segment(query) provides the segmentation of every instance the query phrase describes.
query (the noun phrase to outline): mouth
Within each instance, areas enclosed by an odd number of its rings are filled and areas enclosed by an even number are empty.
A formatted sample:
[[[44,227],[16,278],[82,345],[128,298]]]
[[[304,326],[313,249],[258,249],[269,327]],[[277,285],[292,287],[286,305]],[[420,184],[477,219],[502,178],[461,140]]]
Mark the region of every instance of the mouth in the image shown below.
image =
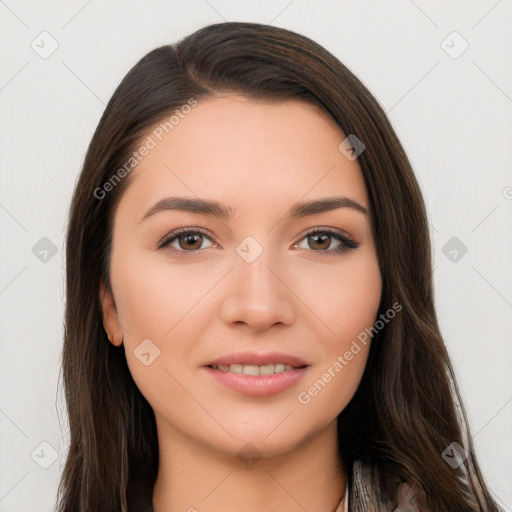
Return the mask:
[[[229,365],[219,364],[221,365],[207,365],[212,369],[221,371],[225,373],[240,374],[251,376],[269,375],[273,375],[297,369],[301,369],[306,367],[306,365],[297,366],[293,366],[289,364],[281,363],[272,363],[263,365],[251,364],[233,363]]]
[[[202,368],[218,383],[236,392],[252,396],[267,396],[279,394],[295,385],[304,375],[310,365],[301,359],[291,355],[279,353],[270,353],[241,352],[216,359]]]

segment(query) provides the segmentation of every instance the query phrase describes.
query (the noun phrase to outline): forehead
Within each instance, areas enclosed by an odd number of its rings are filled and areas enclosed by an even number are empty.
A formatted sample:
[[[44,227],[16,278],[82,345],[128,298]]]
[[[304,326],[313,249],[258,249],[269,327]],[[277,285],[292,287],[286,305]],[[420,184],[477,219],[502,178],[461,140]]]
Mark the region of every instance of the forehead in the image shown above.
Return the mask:
[[[302,198],[306,199],[337,194],[343,194],[363,204],[367,203],[364,182],[357,161],[348,160],[338,148],[346,136],[328,113],[319,107],[302,101],[292,100],[264,103],[233,94],[201,100],[185,114],[174,117],[172,125],[166,117],[149,130],[142,141],[151,138],[153,147],[140,161],[132,173],[132,181],[120,203],[152,204],[166,195],[183,195],[215,198],[230,204],[237,204],[237,210],[244,207],[278,208]]]

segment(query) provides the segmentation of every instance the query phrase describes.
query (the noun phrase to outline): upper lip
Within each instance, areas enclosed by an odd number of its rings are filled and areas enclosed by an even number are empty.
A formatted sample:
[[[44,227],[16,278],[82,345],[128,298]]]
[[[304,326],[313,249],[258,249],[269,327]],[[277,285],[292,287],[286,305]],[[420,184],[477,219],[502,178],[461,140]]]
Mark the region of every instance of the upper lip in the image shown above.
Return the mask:
[[[252,364],[260,366],[270,364],[277,364],[281,363],[290,365],[294,367],[303,367],[309,365],[299,357],[281,352],[265,352],[241,351],[224,355],[209,362],[205,366],[240,364]]]

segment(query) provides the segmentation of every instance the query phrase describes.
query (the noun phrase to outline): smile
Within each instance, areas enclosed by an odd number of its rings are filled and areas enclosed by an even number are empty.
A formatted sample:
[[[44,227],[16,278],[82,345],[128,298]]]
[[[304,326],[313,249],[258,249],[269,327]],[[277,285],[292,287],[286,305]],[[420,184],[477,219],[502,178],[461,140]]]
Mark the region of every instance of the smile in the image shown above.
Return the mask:
[[[219,386],[219,391],[228,389],[230,391],[256,397],[270,396],[279,394],[297,385],[298,381],[302,379],[311,365],[304,360],[291,354],[287,354],[283,352],[272,352],[238,351],[209,361],[201,369],[208,375],[208,379],[212,379],[211,385]]]
[[[211,368],[228,373],[250,375],[248,376],[272,375],[294,370],[292,365],[281,363],[260,365],[252,364],[246,364],[234,363],[229,365],[211,365]]]

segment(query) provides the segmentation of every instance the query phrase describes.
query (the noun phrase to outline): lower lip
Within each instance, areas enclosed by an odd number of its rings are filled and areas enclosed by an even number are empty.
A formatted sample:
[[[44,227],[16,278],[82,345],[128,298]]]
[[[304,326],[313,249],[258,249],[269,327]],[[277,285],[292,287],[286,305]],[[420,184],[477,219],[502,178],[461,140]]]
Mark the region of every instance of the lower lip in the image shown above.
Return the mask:
[[[292,386],[304,376],[307,367],[294,369],[271,375],[250,376],[250,375],[232,373],[214,369],[210,367],[203,367],[210,375],[226,386],[238,392],[253,396],[268,396],[277,394],[286,390]]]

